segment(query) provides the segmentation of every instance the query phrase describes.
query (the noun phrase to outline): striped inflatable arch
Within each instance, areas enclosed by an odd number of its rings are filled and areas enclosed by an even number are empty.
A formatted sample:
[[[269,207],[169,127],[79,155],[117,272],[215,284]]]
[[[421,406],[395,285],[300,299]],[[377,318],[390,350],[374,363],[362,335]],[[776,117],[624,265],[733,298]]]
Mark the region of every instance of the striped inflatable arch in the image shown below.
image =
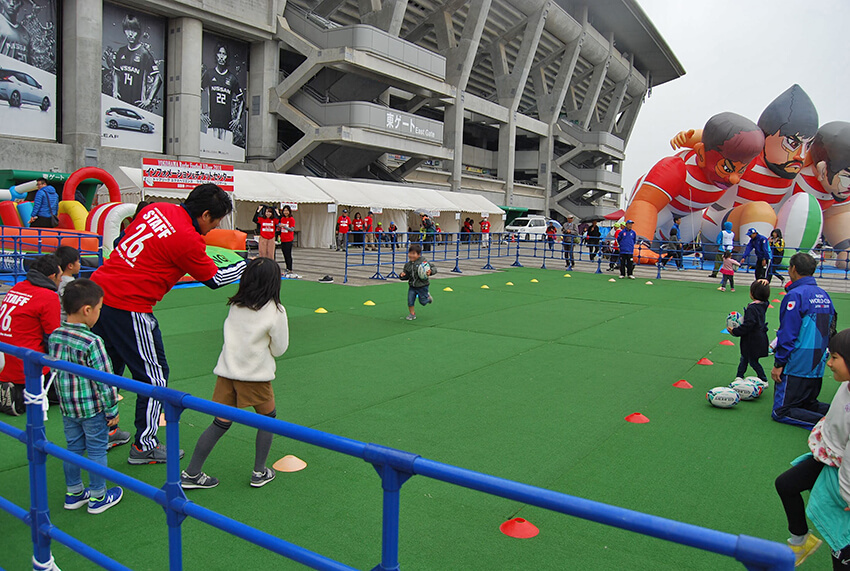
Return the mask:
[[[104,258],[108,256],[113,249],[113,243],[119,237],[122,227],[123,222],[130,219],[134,215],[137,205],[129,203],[111,202],[103,204],[97,206],[90,211],[86,220],[86,230],[103,236],[103,252]]]

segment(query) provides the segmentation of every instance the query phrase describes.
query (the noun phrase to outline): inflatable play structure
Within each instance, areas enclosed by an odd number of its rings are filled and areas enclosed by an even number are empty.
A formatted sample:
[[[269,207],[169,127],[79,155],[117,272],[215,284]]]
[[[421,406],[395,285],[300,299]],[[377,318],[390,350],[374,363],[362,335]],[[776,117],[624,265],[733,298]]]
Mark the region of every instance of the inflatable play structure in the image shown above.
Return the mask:
[[[816,108],[803,89],[795,84],[777,97],[764,109],[756,124],[735,113],[721,113],[710,118],[702,130],[693,129],[680,132],[670,141],[677,153],[660,161],[635,184],[625,216],[635,220],[635,230],[644,241],[667,240],[674,217],[681,217],[681,239],[685,241],[700,239],[706,250],[713,250],[716,237],[725,222],[731,222],[738,242],[751,226],[766,236],[776,227],[782,231],[786,245],[786,256],[813,249],[823,236],[838,253],[834,264],[841,269],[847,268],[850,245],[850,123],[841,121],[827,123],[819,127]]]
[[[0,189],[0,255],[8,257],[53,252],[59,245],[67,245],[78,249],[91,267],[111,254],[114,244],[134,216],[137,204],[121,202],[120,186],[109,173],[96,167],[84,167],[70,174],[58,173],[41,173],[30,171],[0,171],[0,184],[8,185],[8,189]],[[50,230],[28,228],[34,205],[25,199],[36,190],[36,178],[48,179],[48,184],[62,185],[58,210],[59,226]],[[241,231],[216,229],[205,236],[209,256],[220,266],[226,266],[243,257],[247,235]],[[109,202],[96,205],[90,209],[76,199],[78,188],[87,187],[82,194],[88,204],[93,202],[97,186],[103,184],[108,191]],[[0,264],[2,270],[10,264]]]

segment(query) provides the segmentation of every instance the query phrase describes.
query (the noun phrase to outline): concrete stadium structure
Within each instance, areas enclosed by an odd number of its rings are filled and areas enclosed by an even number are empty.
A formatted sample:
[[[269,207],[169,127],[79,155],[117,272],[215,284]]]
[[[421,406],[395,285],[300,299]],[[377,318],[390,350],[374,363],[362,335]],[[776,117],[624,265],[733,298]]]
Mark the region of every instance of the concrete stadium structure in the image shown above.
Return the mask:
[[[121,5],[168,18],[164,83],[165,116],[164,155],[101,146],[102,119],[99,104],[101,85],[102,0],[66,0],[62,1],[57,142],[1,138],[0,167],[68,171],[88,165],[109,169],[139,165],[143,156],[199,161],[199,132],[202,34],[206,30],[251,43],[246,108],[248,114],[246,161],[236,166],[336,178],[367,178],[480,193],[503,206],[562,215],[570,212],[582,217],[616,210],[622,192],[620,166],[632,129],[649,90],[682,75],[685,71],[635,0],[593,0],[582,4],[569,0],[212,0],[126,0]]]

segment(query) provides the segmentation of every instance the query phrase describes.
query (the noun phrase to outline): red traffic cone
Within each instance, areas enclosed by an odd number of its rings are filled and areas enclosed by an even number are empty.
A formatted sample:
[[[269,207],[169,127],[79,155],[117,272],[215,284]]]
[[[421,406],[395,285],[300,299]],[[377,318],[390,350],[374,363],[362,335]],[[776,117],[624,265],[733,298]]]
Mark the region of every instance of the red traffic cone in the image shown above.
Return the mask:
[[[650,422],[649,418],[644,415],[640,413],[633,413],[625,417],[625,421],[632,423],[648,423]]]
[[[500,525],[500,531],[507,536],[515,538],[532,538],[539,534],[539,529],[533,524],[522,518],[513,518]]]
[[[696,363],[699,365],[704,365],[708,366],[709,365],[713,365],[714,363],[710,360],[706,358],[702,358]]]
[[[719,344],[725,346],[734,346],[734,342],[731,342],[733,341],[727,339],[720,342]]]
[[[694,387],[689,382],[683,379],[673,383],[673,385],[672,386],[677,388],[686,389],[691,389]]]

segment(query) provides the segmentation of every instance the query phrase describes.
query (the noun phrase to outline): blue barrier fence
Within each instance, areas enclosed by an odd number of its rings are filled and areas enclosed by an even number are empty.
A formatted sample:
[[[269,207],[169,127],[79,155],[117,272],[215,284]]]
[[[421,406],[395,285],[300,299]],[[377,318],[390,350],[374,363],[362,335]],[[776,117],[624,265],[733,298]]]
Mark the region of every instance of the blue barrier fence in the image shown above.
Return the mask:
[[[33,569],[56,569],[51,550],[52,540],[62,544],[103,568],[111,570],[128,570],[129,566],[116,561],[54,526],[48,509],[46,460],[49,455],[96,473],[162,506],[165,511],[169,545],[169,570],[176,571],[183,569],[181,523],[188,516],[309,567],[322,570],[350,570],[354,568],[205,508],[186,498],[180,484],[179,445],[179,419],[185,409],[219,417],[361,459],[373,465],[380,477],[383,493],[382,545],[380,562],[372,571],[393,571],[399,569],[399,514],[402,485],[412,476],[417,475],[649,536],[733,558],[750,570],[789,571],[794,568],[794,555],[786,545],[744,535],[735,535],[592,501],[441,463],[404,451],[362,442],[226,406],[168,388],[154,386],[51,358],[41,353],[0,343],[0,352],[23,359],[27,394],[26,431],[0,421],[0,432],[26,444],[29,467],[30,506],[28,510],[0,496],[0,507],[28,525],[32,529]],[[167,450],[166,482],[158,488],[72,453],[46,439],[42,406],[43,393],[41,375],[43,366],[65,371],[161,401],[164,407],[167,426],[166,442]]]
[[[495,270],[493,263],[499,260],[510,262],[509,266],[522,267],[521,259],[528,258],[539,260],[543,269],[558,263],[570,269],[576,261],[596,264],[595,272],[614,271],[619,266],[619,251],[611,240],[603,240],[596,244],[589,243],[584,239],[577,239],[572,244],[563,242],[559,235],[554,241],[542,236],[538,239],[525,239],[514,233],[437,233],[424,235],[418,232],[372,233],[376,239],[370,242],[365,240],[366,233],[349,232],[345,237],[344,283],[348,282],[349,270],[360,268],[372,271],[371,279],[382,280],[396,278],[407,259],[407,251],[410,244],[419,244],[429,262],[453,264],[452,273],[462,273],[460,261],[480,261],[484,270]],[[651,244],[640,243],[635,251],[635,264],[644,267],[648,264],[636,264],[640,257],[658,258],[648,266],[657,268],[657,279],[662,279],[662,272],[668,270],[715,272],[716,252],[703,250],[701,244],[655,241]],[[786,271],[789,257],[798,251],[810,252],[819,262],[816,275],[821,278],[850,280],[850,250],[836,250],[827,247],[808,250],[786,249],[782,261],[776,265],[777,271]],[[747,261],[740,259],[746,244],[736,244],[733,257],[742,264],[742,271],[749,273],[755,270],[755,256],[750,254]]]
[[[91,234],[81,234],[58,229],[38,228],[23,229],[18,227],[2,226],[0,230],[0,280],[16,283],[25,279],[27,271],[27,261],[44,254],[54,252],[58,246],[64,244],[75,248],[79,251],[84,264],[80,274],[85,277],[103,262],[102,247],[102,236]],[[97,239],[97,249],[94,250],[84,247],[84,242],[91,239]]]

